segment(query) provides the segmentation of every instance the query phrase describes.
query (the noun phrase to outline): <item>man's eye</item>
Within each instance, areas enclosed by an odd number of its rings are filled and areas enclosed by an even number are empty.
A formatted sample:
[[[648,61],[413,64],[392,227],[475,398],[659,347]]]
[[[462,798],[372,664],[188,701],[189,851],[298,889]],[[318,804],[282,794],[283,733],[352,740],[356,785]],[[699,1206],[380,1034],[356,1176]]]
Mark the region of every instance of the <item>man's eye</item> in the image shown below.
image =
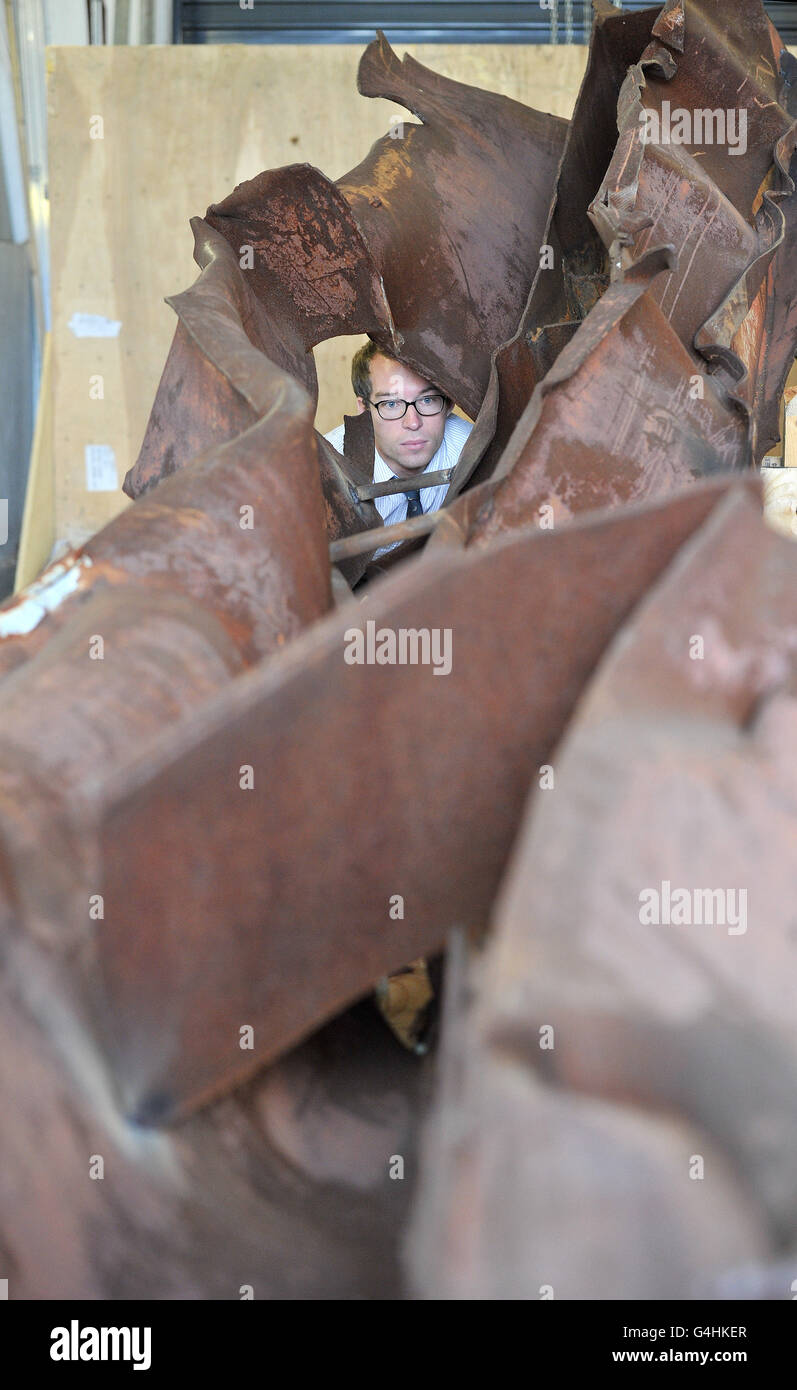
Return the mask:
[[[395,411],[398,406],[398,401],[392,400],[386,400],[382,402],[383,408],[391,412]]]

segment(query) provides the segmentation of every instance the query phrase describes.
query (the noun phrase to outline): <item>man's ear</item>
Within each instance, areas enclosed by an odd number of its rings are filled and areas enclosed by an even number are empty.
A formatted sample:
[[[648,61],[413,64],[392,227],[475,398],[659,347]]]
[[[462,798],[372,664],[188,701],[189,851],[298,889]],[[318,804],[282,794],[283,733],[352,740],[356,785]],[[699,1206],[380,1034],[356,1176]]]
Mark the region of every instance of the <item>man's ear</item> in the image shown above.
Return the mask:
[[[366,407],[366,402],[362,397],[358,396],[356,399],[357,410],[357,414],[361,414],[365,411]]]

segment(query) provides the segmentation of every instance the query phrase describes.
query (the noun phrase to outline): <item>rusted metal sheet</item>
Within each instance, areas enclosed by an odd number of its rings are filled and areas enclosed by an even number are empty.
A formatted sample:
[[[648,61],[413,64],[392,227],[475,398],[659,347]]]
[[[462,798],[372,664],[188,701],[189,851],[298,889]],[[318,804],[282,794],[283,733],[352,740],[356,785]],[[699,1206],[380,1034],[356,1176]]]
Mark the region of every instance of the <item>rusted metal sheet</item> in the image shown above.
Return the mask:
[[[734,1296],[751,1264],[765,1267],[796,1242],[797,1045],[792,986],[796,964],[793,922],[795,662],[797,658],[797,549],[763,525],[758,508],[741,492],[731,492],[702,525],[611,646],[555,756],[553,788],[532,791],[473,1000],[458,999],[444,1044],[444,1094],[426,1146],[424,1189],[416,1211],[413,1252],[417,1292],[438,1297],[538,1297],[541,1286],[552,1285],[556,1298],[666,1298]],[[694,1181],[696,1155],[705,1163],[705,1182]],[[772,1297],[790,1298],[790,1277]],[[653,889],[660,913],[647,915]]]
[[[779,415],[784,383],[794,357],[797,338],[797,296],[780,287],[787,286],[792,275],[797,241],[797,198],[791,197],[782,204],[785,225],[783,240],[776,251],[750,311],[731,342],[731,348],[745,366],[748,374],[737,389],[748,405],[755,433],[755,457],[761,459],[781,437]],[[793,156],[791,178],[797,177],[797,161]]]
[[[247,427],[246,407],[256,419],[262,413],[257,388],[259,359],[264,355],[303,385],[315,403],[318,388],[311,346],[325,338],[383,328],[393,343],[392,324],[381,281],[346,202],[327,178],[308,164],[265,173],[241,185],[220,204],[210,206],[204,219],[194,218],[195,258],[203,273],[189,290],[168,300],[181,319],[138,460],[125,481],[125,490],[133,497],[220,440]]]
[[[196,260],[203,273],[189,290],[168,300],[180,318],[138,459],[125,478],[124,489],[134,500],[197,458],[251,430],[273,406],[272,371],[278,367],[309,394],[305,406],[294,387],[290,400],[298,418],[316,403],[317,383],[311,344],[329,334],[359,332],[390,320],[380,282],[345,203],[318,171],[299,166],[243,184],[223,204],[209,210],[208,219],[192,218]],[[328,534],[332,538],[378,524],[378,513],[350,492],[346,461],[318,435],[304,447],[318,451]],[[256,208],[249,217],[249,197],[266,196],[271,222]],[[311,265],[312,238],[323,225],[325,242]],[[284,203],[292,197],[297,205],[292,220]],[[292,299],[298,282],[305,284],[303,294]],[[279,492],[272,494],[271,512]]]
[[[423,118],[423,126],[409,123],[377,143],[366,161],[335,185],[308,164],[262,173],[192,222],[202,275],[192,289],[169,300],[181,318],[138,461],[124,482],[133,498],[204,449],[247,428],[258,405],[250,399],[247,355],[231,337],[230,317],[240,321],[253,346],[297,378],[315,398],[316,384],[311,348],[325,338],[367,331],[386,349],[436,381],[467,411],[476,414],[488,379],[490,355],[516,327],[531,283],[568,122],[533,111],[509,99],[441,78],[408,59],[399,63],[382,35],[362,56],[359,89],[370,95],[390,95]],[[331,540],[379,524],[377,511],[351,505],[351,472],[329,446],[319,445]],[[348,570],[350,580],[361,577],[364,561]],[[418,246],[425,246],[423,270],[416,265]],[[477,215],[479,238],[468,234]]]
[[[392,1296],[404,1289],[396,1255],[409,1197],[386,1176],[391,1154],[412,1154],[431,1074],[394,1048],[367,1005],[328,1023],[386,972],[441,949],[451,928],[497,926],[488,974],[470,1009],[452,1005],[442,1099],[415,1229],[412,1287],[421,1294],[529,1295],[529,1280],[581,1297],[717,1291],[740,1264],[793,1241],[794,1033],[781,993],[772,1019],[763,1003],[790,973],[780,912],[789,890],[773,851],[794,819],[788,761],[775,765],[775,730],[792,722],[794,553],[764,538],[755,483],[736,481],[767,439],[795,334],[792,70],[757,1],[672,0],[662,9],[627,16],[601,4],[586,76],[565,145],[566,124],[397,59],[381,36],[362,59],[360,90],[400,101],[424,122],[392,132],[338,185],[307,165],[264,173],[192,221],[200,279],[172,302],[180,321],[139,459],[124,484],[135,506],[0,612],[0,946],[0,1111],[15,1116],[1,1190],[0,1250],[10,1250],[23,1296],[235,1296],[248,1271],[257,1296]],[[409,564],[412,539],[375,563],[350,557],[332,603],[328,549],[376,526],[377,510],[356,491],[371,480],[373,439],[366,416],[351,422],[345,458],[313,434],[315,342],[365,330],[479,416],[431,543]],[[703,863],[777,896],[770,953],[717,950],[635,934],[619,911],[639,875],[697,874]],[[750,100],[750,159],[639,143],[639,116],[678,102]],[[716,1182],[686,1231],[675,1217],[688,1156],[704,1147]],[[539,793],[495,912],[529,788],[550,763],[557,791]],[[102,1198],[86,1196],[86,1134],[109,1155]],[[541,1062],[529,1016],[554,1013],[559,1048]],[[415,661],[379,662],[383,634],[416,650]],[[594,1281],[616,1230],[627,1258]],[[378,584],[350,598],[345,585],[384,570]],[[66,1191],[75,1223],[51,1236]],[[683,654],[695,634],[707,638],[703,664]],[[149,1261],[154,1229],[164,1257]]]
[[[191,289],[168,299],[180,319],[155,400],[139,458],[124,480],[124,491],[134,499],[202,453],[248,429],[267,409],[268,396],[263,394],[263,357],[291,373],[314,398],[317,387],[313,359],[307,357],[298,331],[288,324],[277,326],[259,303],[231,248],[219,233],[202,219],[193,217],[194,257],[202,272]]]
[[[70,806],[80,801],[82,785],[103,767],[124,765],[158,730],[174,724],[262,657],[281,648],[331,607],[330,573],[319,476],[315,462],[309,400],[297,385],[265,360],[260,372],[270,380],[274,403],[255,428],[168,480],[97,534],[70,565],[50,567],[50,579],[24,591],[0,610],[0,628],[22,661],[0,684],[3,731],[0,764],[0,813],[7,877],[19,912],[56,941],[69,912],[86,846],[70,839]],[[40,872],[41,845],[52,851],[51,872]],[[85,916],[85,894],[77,915]]]
[[[451,924],[485,921],[504,866],[528,784],[560,735],[582,686],[607,642],[643,592],[729,485],[724,480],[655,509],[628,509],[546,535],[535,528],[489,552],[449,550],[384,579],[364,605],[353,601],[297,640],[282,659],[257,668],[209,703],[179,733],[151,744],[139,763],[83,787],[95,809],[84,836],[96,845],[108,929],[86,937],[85,963],[92,959],[93,996],[103,1007],[108,1051],[127,1112],[154,1121],[180,1114],[253,1072],[367,989],[382,973],[442,947]],[[450,633],[451,670],[437,679],[432,662],[380,665],[365,649],[380,630]],[[244,1021],[255,1029],[254,1050],[240,1051],[237,1028]],[[405,898],[402,920],[389,916],[391,894]],[[361,633],[363,665],[346,660]],[[144,986],[136,962],[144,958],[153,963]],[[190,921],[195,950],[185,953],[185,922]],[[241,785],[244,768],[251,767],[253,786]]]
[[[491,354],[515,332],[535,274],[568,123],[497,94],[470,87],[429,70],[408,56],[400,62],[382,33],[362,55],[357,88],[367,96],[389,98],[417,116],[422,124],[400,122],[376,144],[363,162],[336,182],[349,203],[382,275],[396,328],[402,336],[401,360],[437,384],[471,415],[477,414],[487,386]],[[383,331],[371,335],[387,350],[391,349]]]
[[[72,547],[46,566],[37,578],[0,608],[0,679],[28,660],[43,645],[62,622],[64,612],[89,591],[93,582],[90,557],[84,557]]]
[[[617,140],[616,108],[623,80],[649,40],[653,11],[620,13],[610,3],[598,8],[591,37],[587,66],[567,137],[542,243],[551,248],[552,260],[538,256],[532,286],[516,333],[495,353],[487,392],[449,493],[453,499],[469,479],[478,484],[491,476],[533,392],[579,324],[609,285],[607,252],[587,214],[588,200],[603,178]]]
[[[120,613],[129,595],[137,594],[156,612],[160,596],[183,596],[218,621],[238,648],[247,666],[284,644],[331,607],[326,521],[317,465],[311,403],[304,391],[260,353],[251,366],[261,418],[245,432],[193,461],[191,470],[182,470],[107,525],[78,550],[47,567],[40,578],[0,608],[0,656],[9,667],[37,653],[86,603],[107,590]]]
[[[788,257],[777,255],[794,201],[788,162],[794,143],[794,121],[787,109],[790,63],[756,0],[728,9],[704,2],[626,17],[608,9],[600,13],[572,128],[499,97],[441,79],[409,59],[399,62],[382,35],[363,55],[358,84],[367,95],[389,95],[422,118],[423,125],[403,123],[377,143],[365,162],[333,186],[319,171],[301,165],[262,174],[208,210],[205,226],[220,229],[234,254],[228,273],[241,280],[283,347],[282,365],[300,377],[308,370],[307,348],[326,336],[367,326],[374,339],[438,382],[478,419],[450,487],[451,503],[466,485],[504,477],[512,461],[519,474],[509,490],[529,499],[529,511],[511,510],[512,524],[525,525],[539,505],[539,488],[522,474],[539,471],[549,450],[564,450],[555,510],[577,510],[577,492],[597,506],[614,495],[611,478],[618,463],[611,447],[617,386],[603,379],[602,335],[614,331],[617,283],[649,273],[648,296],[668,321],[660,327],[648,305],[641,305],[663,373],[644,395],[623,412],[620,437],[646,440],[637,495],[673,485],[651,439],[670,449],[684,391],[708,393],[709,407],[689,411],[689,458],[678,474],[683,479],[726,467],[743,467],[762,452],[771,432],[771,399],[788,366],[791,324],[778,331],[768,297],[776,288],[773,266],[785,277],[779,299],[790,303]],[[732,79],[734,100],[748,119],[749,152],[740,160],[731,149],[670,139],[670,108],[729,95]],[[321,449],[330,539],[338,540],[379,523],[351,505],[352,466]],[[595,382],[588,411],[594,434],[607,436],[603,450],[581,451],[578,410],[556,374],[567,346]],[[481,204],[478,239],[466,234],[473,197]],[[659,122],[657,140],[640,123],[646,111]],[[213,324],[205,314],[204,351],[211,354]],[[768,409],[768,421],[759,433],[755,406]],[[422,276],[414,264],[419,243],[426,249]],[[347,570],[351,582],[362,576],[365,560]],[[601,185],[588,210],[585,190]],[[570,485],[571,468],[583,479]]]
[[[83,548],[92,557],[93,573],[104,573],[111,584],[123,579],[146,584],[153,607],[164,588],[184,593],[216,615],[234,639],[247,665],[253,664],[290,641],[331,607],[325,510],[317,466],[310,405],[300,388],[266,362],[272,403],[260,421],[247,432],[192,462],[191,467],[163,484],[120,515]]]
[[[664,259],[656,250],[609,288],[562,352],[533,395],[493,477],[491,493],[472,522],[468,543],[484,544],[519,525],[551,525],[595,507],[617,505],[673,492],[712,472],[733,470],[748,462],[746,421],[739,410],[730,408],[711,377],[699,372],[646,289]]]
[[[320,171],[305,163],[265,172],[241,184],[220,203],[209,206],[205,221],[220,231],[230,245],[255,296],[275,325],[291,324],[306,352],[319,342],[339,335],[366,332],[382,335],[394,351],[399,346],[385,289],[366,237],[341,191]]]
[[[739,438],[734,461],[716,459],[715,467],[742,467],[761,458],[774,437],[773,401],[779,397],[795,348],[789,308],[794,299],[794,181],[788,169],[796,143],[792,94],[795,65],[780,43],[757,0],[730,6],[713,2],[633,15],[600,14],[593,36],[588,69],[575,111],[546,238],[554,253],[552,268],[540,268],[517,334],[496,355],[483,407],[449,490],[452,500],[467,483],[505,476],[510,464],[534,471],[550,446],[544,432],[537,438],[540,396],[558,384],[544,351],[551,331],[559,334],[562,354],[580,320],[598,330],[604,301],[630,269],[638,276],[648,253],[671,248],[646,292],[667,319],[670,333],[654,332],[655,343],[670,338],[672,353],[661,386],[651,380],[647,399],[634,405],[633,433],[642,438],[660,432],[661,418],[678,413],[679,375],[711,377],[730,417],[720,432],[726,444],[737,410],[747,419],[747,439]],[[607,380],[602,394],[600,357],[584,369],[598,378],[591,416],[595,434],[605,433],[603,456],[579,457],[581,418],[572,418],[570,396],[551,396],[548,410],[561,413],[556,432],[563,463],[559,489],[565,510],[571,469],[604,496],[614,469],[614,385]],[[709,470],[717,422],[705,420],[703,451]],[[701,121],[682,138],[679,112]],[[719,110],[727,140],[711,143],[720,126],[707,117]],[[656,487],[659,475],[654,461],[645,485]],[[585,191],[599,182],[600,188],[587,209]],[[746,154],[738,156],[743,111]],[[617,101],[617,126],[608,128]],[[531,484],[527,493],[535,506],[537,493]],[[629,40],[645,47],[630,53]]]
[[[416,1132],[430,1086],[431,1066],[401,1050],[374,1011],[367,1006],[336,1021],[248,1086],[171,1131],[148,1131],[123,1120],[94,1046],[71,1003],[69,983],[53,964],[31,954],[18,936],[4,939],[4,967],[0,981],[0,1098],[3,1110],[0,1228],[9,1299],[239,1299],[248,1295],[257,1299],[398,1298],[404,1289],[397,1251],[416,1185]],[[404,1181],[391,1181],[389,1157],[397,1152],[405,1161]],[[93,1154],[103,1157],[103,1181],[89,1181]]]
[[[731,7],[711,3],[685,7],[678,54],[669,53],[661,44],[651,43],[627,76],[618,105],[619,142],[604,180],[589,210],[612,259],[619,255],[634,260],[657,243],[674,247],[678,263],[651,286],[650,292],[685,346],[734,388],[759,365],[754,357],[745,361],[732,351],[732,341],[752,308],[786,228],[783,206],[795,192],[788,168],[797,140],[797,124],[785,105],[788,85],[797,67],[787,54],[774,52],[771,27],[757,2]],[[784,297],[795,271],[781,264]],[[762,455],[751,420],[751,442],[756,460]],[[779,361],[781,391],[789,363]]]

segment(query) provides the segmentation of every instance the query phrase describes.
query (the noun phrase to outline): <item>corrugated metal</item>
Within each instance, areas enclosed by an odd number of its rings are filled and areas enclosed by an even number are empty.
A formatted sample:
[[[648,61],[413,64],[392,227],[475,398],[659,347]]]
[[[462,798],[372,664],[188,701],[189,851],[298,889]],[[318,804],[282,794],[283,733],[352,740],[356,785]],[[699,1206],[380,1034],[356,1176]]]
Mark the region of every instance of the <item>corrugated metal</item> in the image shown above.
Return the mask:
[[[251,10],[242,10],[235,0],[175,0],[175,39],[179,42],[195,43],[234,42],[370,42],[377,27],[385,30],[390,40],[400,42],[551,42],[552,32],[560,41],[584,42],[591,24],[591,0],[553,0],[550,10],[524,0],[444,0],[433,3],[420,0],[329,0],[325,3],[285,3],[258,0]]]
[[[280,43],[369,42],[377,28],[383,29],[392,42],[479,42],[514,43],[587,42],[593,9],[590,0],[551,0],[551,10],[525,0],[360,0],[328,0],[324,3],[306,3],[302,0],[256,0],[251,10],[241,8],[238,0],[174,0],[174,41],[189,43]],[[797,4],[787,0],[774,0],[765,7],[786,44],[797,43]],[[634,11],[652,7],[649,0],[625,0],[619,9]]]

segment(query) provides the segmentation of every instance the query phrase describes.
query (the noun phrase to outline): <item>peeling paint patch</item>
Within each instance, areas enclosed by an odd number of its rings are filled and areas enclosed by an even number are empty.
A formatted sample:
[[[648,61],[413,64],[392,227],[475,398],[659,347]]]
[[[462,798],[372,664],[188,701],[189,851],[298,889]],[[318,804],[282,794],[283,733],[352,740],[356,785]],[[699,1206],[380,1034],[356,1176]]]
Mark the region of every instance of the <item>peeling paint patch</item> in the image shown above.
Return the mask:
[[[32,582],[9,607],[0,612],[0,638],[27,634],[34,630],[48,613],[58,608],[63,601],[79,587],[84,571],[93,565],[90,556],[82,556],[78,563],[74,563],[68,558],[57,562],[39,579]]]

